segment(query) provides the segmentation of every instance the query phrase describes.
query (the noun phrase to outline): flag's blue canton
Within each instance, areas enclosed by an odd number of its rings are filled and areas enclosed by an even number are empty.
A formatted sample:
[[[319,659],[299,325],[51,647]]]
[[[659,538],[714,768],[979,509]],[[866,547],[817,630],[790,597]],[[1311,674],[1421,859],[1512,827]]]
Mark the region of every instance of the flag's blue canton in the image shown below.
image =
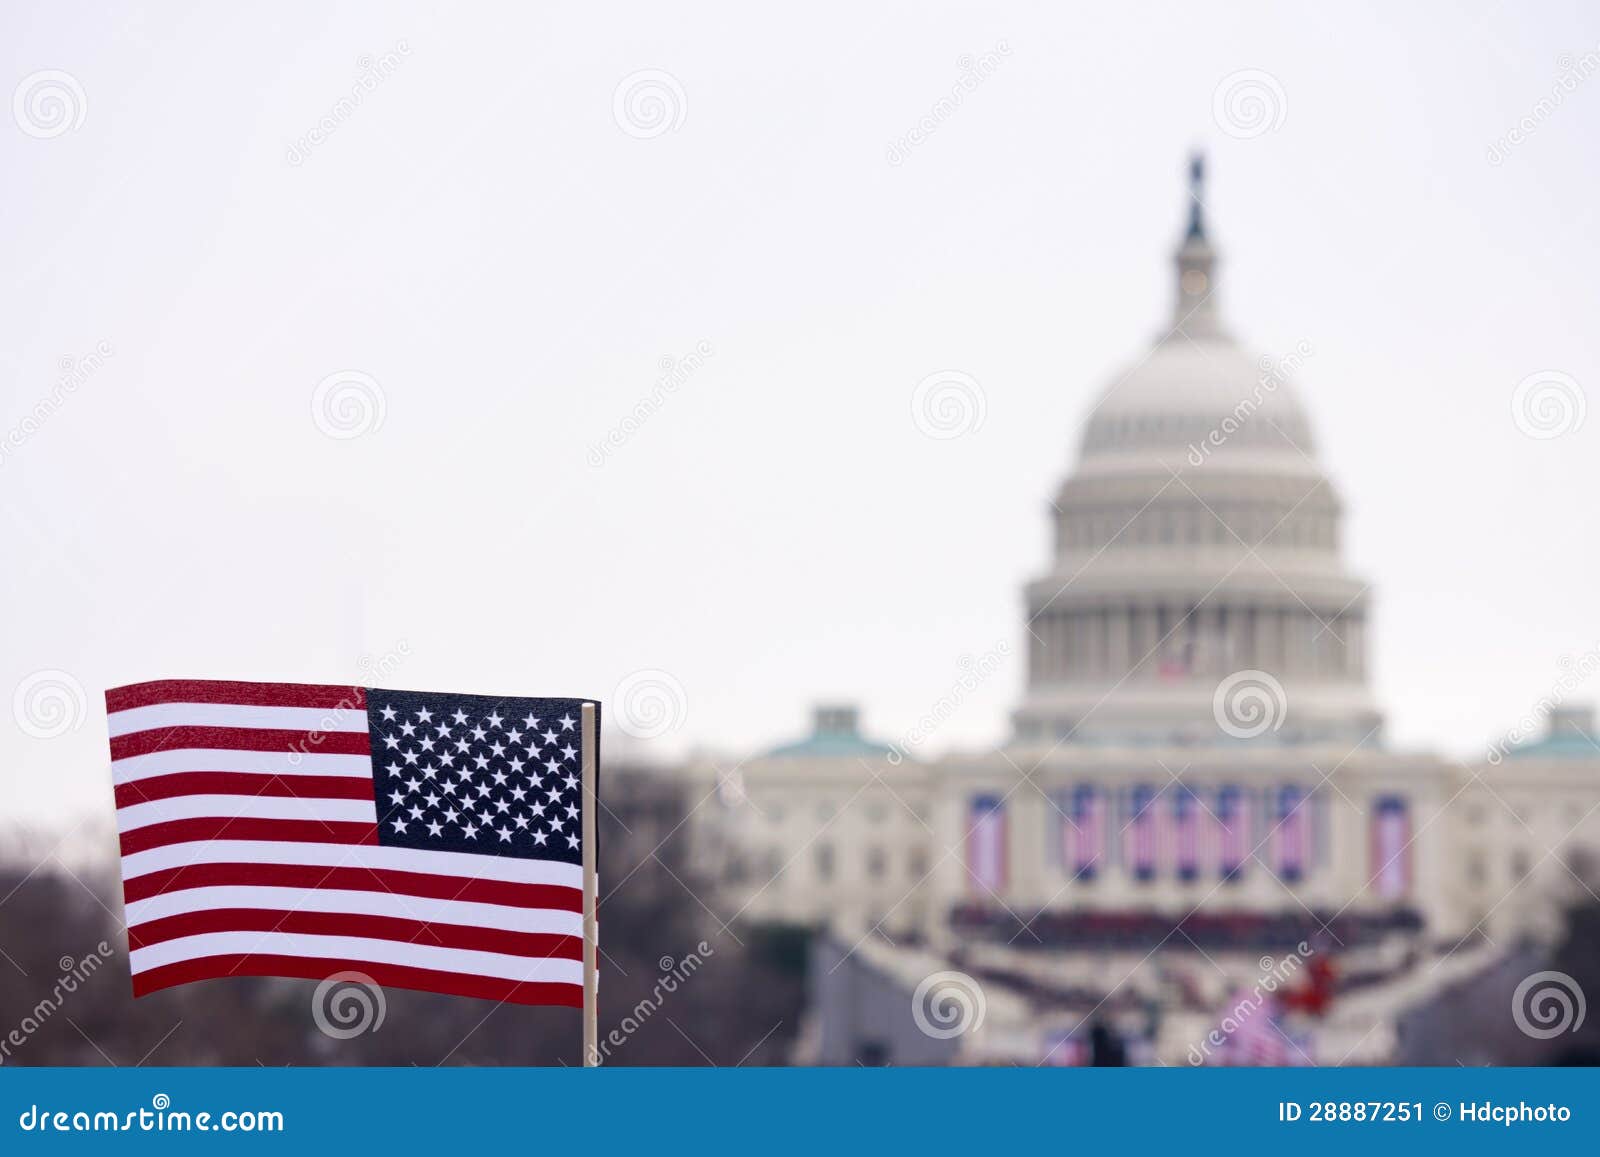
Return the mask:
[[[527,699],[372,689],[366,694],[380,844],[390,846],[581,862],[582,805],[580,699]]]

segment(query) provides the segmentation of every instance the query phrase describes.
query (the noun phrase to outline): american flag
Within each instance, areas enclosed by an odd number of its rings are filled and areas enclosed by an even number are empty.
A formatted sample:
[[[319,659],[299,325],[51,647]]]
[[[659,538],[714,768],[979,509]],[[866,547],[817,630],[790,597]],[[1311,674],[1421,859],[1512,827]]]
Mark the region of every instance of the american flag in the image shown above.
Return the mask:
[[[1248,799],[1243,789],[1236,786],[1226,786],[1218,794],[1217,815],[1220,832],[1220,846],[1219,865],[1221,877],[1226,881],[1241,871],[1250,852],[1250,819]]]
[[[242,975],[320,979],[342,971],[362,972],[379,984],[526,1004],[583,1006],[584,700],[514,698],[321,685],[177,680],[128,685],[106,693],[134,996],[192,981]]]
[[[1136,879],[1147,880],[1154,876],[1156,868],[1157,826],[1157,792],[1147,785],[1133,788],[1130,799],[1131,818],[1127,826],[1131,830],[1132,866]]]
[[[1371,852],[1371,874],[1374,889],[1379,897],[1386,900],[1404,899],[1410,888],[1409,844],[1411,839],[1409,814],[1406,801],[1401,797],[1387,796],[1377,800],[1372,821]]]
[[[1071,1031],[1058,1030],[1046,1034],[1044,1038],[1044,1056],[1039,1064],[1057,1067],[1075,1067],[1087,1065],[1091,1058],[1088,1041]]]
[[[1076,828],[1076,875],[1085,879],[1093,879],[1105,855],[1106,829],[1104,793],[1093,785],[1078,785],[1073,794],[1073,817]]]
[[[985,795],[972,798],[971,819],[967,839],[968,872],[975,892],[980,896],[991,896],[1004,890],[1007,879],[1007,833],[1003,799],[997,796]]]
[[[1179,788],[1174,801],[1174,824],[1176,831],[1176,866],[1179,879],[1192,880],[1199,874],[1199,799],[1190,788]]]
[[[1282,880],[1290,882],[1297,881],[1303,876],[1307,863],[1310,838],[1310,803],[1303,789],[1287,784],[1279,789],[1276,830],[1277,872]]]
[[[1238,988],[1230,996],[1220,1027],[1226,1033],[1226,1040],[1218,1055],[1219,1064],[1233,1066],[1284,1066],[1294,1063],[1293,1052],[1297,1047],[1286,1034],[1280,1021],[1281,1010],[1276,997]]]

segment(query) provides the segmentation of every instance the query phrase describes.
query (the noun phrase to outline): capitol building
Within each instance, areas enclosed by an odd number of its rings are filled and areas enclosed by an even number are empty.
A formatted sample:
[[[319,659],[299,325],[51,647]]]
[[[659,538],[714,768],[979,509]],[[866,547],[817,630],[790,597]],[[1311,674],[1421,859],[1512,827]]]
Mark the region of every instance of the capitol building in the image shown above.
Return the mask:
[[[1305,348],[1261,358],[1238,341],[1221,307],[1218,252],[1204,216],[1199,163],[1174,264],[1172,312],[1158,339],[1109,384],[1085,418],[1075,460],[1051,503],[1052,563],[1023,589],[1026,687],[997,749],[922,759],[912,745],[874,741],[851,706],[818,708],[813,734],[737,764],[702,759],[685,768],[698,870],[715,883],[719,919],[812,926],[809,1015],[796,1059],[822,1063],[1086,1063],[1093,1051],[1113,1047],[1131,1063],[1380,1063],[1404,1057],[1403,1020],[1448,987],[1494,965],[1513,944],[1551,935],[1600,851],[1600,752],[1591,715],[1559,686],[1526,711],[1536,727],[1471,762],[1389,748],[1367,673],[1374,588],[1344,566],[1340,493],[1319,459],[1312,411],[1293,381]]]

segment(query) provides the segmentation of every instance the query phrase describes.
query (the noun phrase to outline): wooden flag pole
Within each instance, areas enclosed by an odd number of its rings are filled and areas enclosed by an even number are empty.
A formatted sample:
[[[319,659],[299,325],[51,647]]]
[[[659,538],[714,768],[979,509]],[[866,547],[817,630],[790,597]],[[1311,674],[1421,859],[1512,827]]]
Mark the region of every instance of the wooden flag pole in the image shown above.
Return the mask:
[[[581,831],[583,898],[583,1063],[585,1067],[598,1067],[598,969],[596,823],[598,804],[596,792],[597,764],[596,704],[583,702],[580,711],[582,762],[581,772],[582,810]]]

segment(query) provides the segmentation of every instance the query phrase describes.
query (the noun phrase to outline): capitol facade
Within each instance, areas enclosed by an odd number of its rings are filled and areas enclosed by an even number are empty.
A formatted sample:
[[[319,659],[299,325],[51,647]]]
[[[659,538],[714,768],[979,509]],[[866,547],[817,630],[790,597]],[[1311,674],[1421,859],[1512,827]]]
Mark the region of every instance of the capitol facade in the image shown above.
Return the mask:
[[[1567,680],[1529,709],[1530,733],[1488,748],[1476,763],[1389,749],[1367,676],[1373,588],[1343,565],[1339,492],[1319,461],[1311,417],[1293,381],[1307,347],[1258,358],[1236,341],[1219,308],[1217,254],[1204,217],[1196,162],[1186,228],[1175,256],[1173,310],[1162,336],[1105,389],[1085,420],[1077,460],[1051,503],[1052,564],[1023,590],[1027,682],[1005,742],[992,751],[930,759],[865,736],[852,707],[819,708],[813,735],[737,764],[703,760],[686,767],[698,869],[715,884],[720,919],[813,926],[812,1007],[799,1059],[827,1063],[1082,1063],[1109,1041],[1133,1063],[1377,1063],[1404,1057],[1401,1021],[1445,988],[1493,965],[1512,943],[1548,935],[1600,856],[1600,750],[1589,711],[1567,700]]]

